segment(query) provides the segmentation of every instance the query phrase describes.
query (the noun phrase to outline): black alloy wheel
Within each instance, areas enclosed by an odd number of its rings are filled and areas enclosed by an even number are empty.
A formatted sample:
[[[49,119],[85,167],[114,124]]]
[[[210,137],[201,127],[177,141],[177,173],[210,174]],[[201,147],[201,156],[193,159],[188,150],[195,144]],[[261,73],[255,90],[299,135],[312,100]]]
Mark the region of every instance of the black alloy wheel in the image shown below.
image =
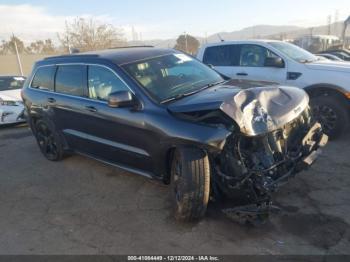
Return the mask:
[[[330,137],[330,139],[335,139],[341,136],[349,126],[349,110],[343,102],[332,96],[321,96],[317,97],[311,98],[310,103],[313,116],[321,125],[324,133]]]
[[[63,155],[63,152],[61,142],[59,138],[45,122],[41,120],[38,120],[35,126],[35,135],[40,149],[44,156],[49,160],[53,161],[57,161],[61,159]]]

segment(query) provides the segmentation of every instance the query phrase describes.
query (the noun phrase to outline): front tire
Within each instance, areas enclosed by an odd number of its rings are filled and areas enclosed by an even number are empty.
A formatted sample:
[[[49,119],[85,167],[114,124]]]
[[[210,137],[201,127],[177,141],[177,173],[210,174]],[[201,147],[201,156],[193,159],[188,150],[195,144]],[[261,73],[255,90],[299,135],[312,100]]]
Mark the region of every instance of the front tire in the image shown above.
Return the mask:
[[[37,142],[42,153],[48,160],[53,161],[57,161],[62,160],[62,159],[64,155],[63,145],[61,140],[59,136],[52,127],[44,121],[42,120],[37,120],[35,123],[34,128],[34,132]]]
[[[341,136],[349,125],[349,113],[344,103],[335,97],[331,96],[319,96],[311,98],[310,103],[313,115],[316,119],[320,123],[325,134],[327,134],[331,139],[335,139]]]
[[[210,187],[210,168],[209,159],[206,153],[200,149],[192,148],[179,148],[175,151],[171,167],[171,183],[174,213],[175,218],[179,221],[189,222],[198,220],[204,216],[206,211],[209,199]]]

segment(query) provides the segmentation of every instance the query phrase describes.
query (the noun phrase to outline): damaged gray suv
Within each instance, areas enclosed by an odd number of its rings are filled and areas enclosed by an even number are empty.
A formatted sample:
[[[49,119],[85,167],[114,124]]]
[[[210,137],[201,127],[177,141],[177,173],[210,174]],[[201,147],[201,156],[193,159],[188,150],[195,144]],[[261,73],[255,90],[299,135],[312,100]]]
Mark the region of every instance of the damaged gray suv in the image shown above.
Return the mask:
[[[271,193],[290,177],[311,165],[317,157],[319,147],[324,146],[328,140],[320,126],[310,114],[308,95],[301,89],[281,86],[271,83],[227,79],[195,59],[175,50],[144,47],[115,49],[48,58],[37,62],[24,87],[22,94],[28,117],[28,121],[41,151],[47,159],[54,161],[61,160],[67,152],[75,152],[150,178],[162,181],[171,187],[175,217],[183,221],[196,220],[204,216],[210,198],[231,203],[231,208],[226,209],[247,218],[260,218],[266,216],[272,209]]]

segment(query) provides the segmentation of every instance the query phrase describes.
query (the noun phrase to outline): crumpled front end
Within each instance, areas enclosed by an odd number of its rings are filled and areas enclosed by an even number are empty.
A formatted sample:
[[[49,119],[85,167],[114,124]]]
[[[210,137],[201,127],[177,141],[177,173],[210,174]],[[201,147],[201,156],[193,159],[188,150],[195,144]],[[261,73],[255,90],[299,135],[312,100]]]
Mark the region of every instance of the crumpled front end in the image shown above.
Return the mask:
[[[307,106],[296,118],[286,123],[280,127],[266,133],[253,136],[242,133],[233,133],[227,140],[225,146],[216,163],[215,182],[217,189],[230,198],[235,200],[237,205],[233,208],[229,208],[224,210],[227,214],[242,215],[246,219],[267,216],[272,209],[271,194],[282,184],[297,173],[311,165],[317,157],[320,147],[323,147],[327,142],[327,136],[323,134],[320,124],[313,121]]]
[[[248,136],[254,136],[264,134],[282,127],[300,115],[307,107],[309,102],[309,98],[305,91],[299,88],[283,86],[268,86],[266,87],[259,87],[246,89],[241,91],[233,97],[229,97],[221,104],[220,109],[235,121],[240,128],[240,132]]]
[[[0,94],[0,125],[10,124],[17,123],[25,122],[24,107],[24,105],[21,99],[20,92],[20,88],[15,90],[1,91]]]
[[[24,106],[22,102],[10,101],[1,100],[0,98],[0,125],[10,124],[17,123],[25,122],[24,107]]]
[[[321,125],[314,120],[309,109],[309,98],[306,92],[299,88],[274,85],[270,86],[252,87],[240,89],[227,85],[223,85],[194,96],[178,101],[169,106],[169,110],[179,117],[183,119],[211,126],[228,132],[216,143],[208,143],[214,169],[212,179],[213,193],[214,197],[224,195],[230,199],[229,204],[235,206],[224,210],[231,214],[243,214],[244,218],[266,216],[272,210],[271,195],[281,184],[297,173],[311,165],[317,157],[320,148],[327,143],[327,136],[323,134]]]

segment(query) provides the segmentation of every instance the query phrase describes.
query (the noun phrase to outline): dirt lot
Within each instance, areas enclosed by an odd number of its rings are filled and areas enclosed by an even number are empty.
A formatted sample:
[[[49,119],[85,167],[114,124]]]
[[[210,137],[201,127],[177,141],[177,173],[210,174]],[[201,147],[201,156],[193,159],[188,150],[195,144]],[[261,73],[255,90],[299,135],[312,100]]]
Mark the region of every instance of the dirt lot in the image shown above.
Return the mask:
[[[214,205],[210,205],[207,217],[199,223],[192,225],[178,224],[172,218],[170,213],[167,187],[139,176],[127,173],[81,156],[74,156],[57,163],[49,162],[41,155],[31,134],[27,127],[13,128],[0,128],[0,254],[158,254],[170,253],[213,254],[350,254],[350,141],[349,137],[329,144],[324,153],[312,169],[301,174],[286,185],[275,195],[279,205],[284,210],[279,214],[273,216],[268,224],[257,228],[242,226],[225,217]]]

